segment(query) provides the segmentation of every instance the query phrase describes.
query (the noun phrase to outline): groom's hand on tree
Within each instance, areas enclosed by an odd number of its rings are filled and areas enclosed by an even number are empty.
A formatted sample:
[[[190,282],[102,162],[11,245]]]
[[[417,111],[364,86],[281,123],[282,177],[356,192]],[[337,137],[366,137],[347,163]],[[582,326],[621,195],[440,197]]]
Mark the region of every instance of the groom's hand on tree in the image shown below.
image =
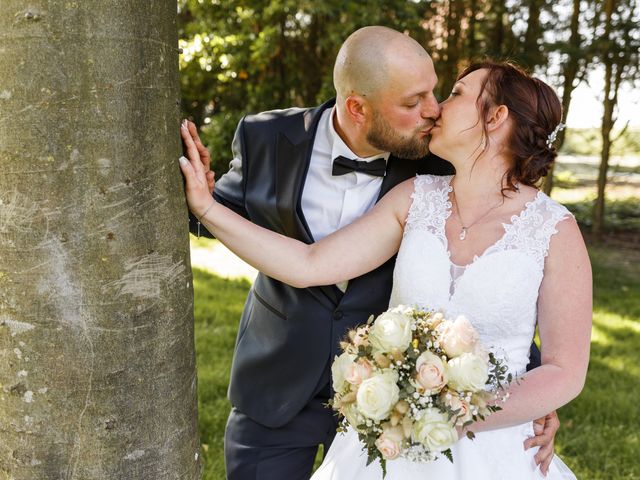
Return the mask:
[[[533,425],[535,436],[526,440],[524,444],[526,450],[536,446],[540,447],[534,458],[536,463],[540,467],[540,471],[546,476],[550,465],[554,455],[554,442],[555,436],[560,426],[560,422],[556,412],[554,411],[544,417],[534,421]]]
[[[186,129],[190,136],[198,152],[202,164],[210,194],[212,194],[214,189],[214,173],[211,169],[211,157],[209,151],[202,143],[199,137],[196,125],[188,120],[184,119],[183,125],[186,125]]]

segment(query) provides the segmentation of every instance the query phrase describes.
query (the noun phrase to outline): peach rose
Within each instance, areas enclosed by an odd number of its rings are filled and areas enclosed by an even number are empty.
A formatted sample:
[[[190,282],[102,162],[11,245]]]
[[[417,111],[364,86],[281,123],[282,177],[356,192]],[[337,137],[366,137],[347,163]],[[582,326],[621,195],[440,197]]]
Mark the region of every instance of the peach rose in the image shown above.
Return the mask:
[[[417,383],[424,388],[426,394],[431,395],[440,391],[446,384],[448,379],[447,377],[446,366],[438,356],[429,351],[425,351],[420,355],[416,361],[416,369],[417,373],[416,378]]]
[[[378,438],[375,443],[375,445],[381,453],[383,457],[388,460],[392,460],[396,458],[400,455],[403,438],[403,431],[401,427],[388,427],[383,429],[383,433]]]
[[[462,426],[466,422],[472,420],[472,416],[471,407],[466,401],[462,399],[455,393],[451,392],[447,392],[441,396],[443,403],[454,411],[458,411],[456,422],[456,426]]]
[[[371,377],[373,370],[373,366],[365,359],[361,359],[356,362],[351,363],[346,369],[345,380],[349,383],[356,386],[361,384],[363,380]]]

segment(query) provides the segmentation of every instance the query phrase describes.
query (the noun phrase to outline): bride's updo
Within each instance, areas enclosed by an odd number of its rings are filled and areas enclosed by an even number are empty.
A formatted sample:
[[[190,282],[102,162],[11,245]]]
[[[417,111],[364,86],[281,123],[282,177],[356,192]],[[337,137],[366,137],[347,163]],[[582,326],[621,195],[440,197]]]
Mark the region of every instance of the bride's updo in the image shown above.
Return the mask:
[[[459,75],[458,80],[476,70],[487,68],[488,72],[483,82],[478,100],[478,107],[481,119],[487,119],[491,106],[504,105],[509,109],[509,116],[512,120],[512,127],[507,146],[514,162],[505,174],[505,189],[515,191],[518,183],[534,187],[538,181],[547,174],[557,155],[555,148],[549,144],[549,137],[561,121],[562,115],[562,107],[558,96],[550,86],[511,63],[498,63],[488,61],[470,65]],[[488,139],[487,125],[483,123],[484,135]]]

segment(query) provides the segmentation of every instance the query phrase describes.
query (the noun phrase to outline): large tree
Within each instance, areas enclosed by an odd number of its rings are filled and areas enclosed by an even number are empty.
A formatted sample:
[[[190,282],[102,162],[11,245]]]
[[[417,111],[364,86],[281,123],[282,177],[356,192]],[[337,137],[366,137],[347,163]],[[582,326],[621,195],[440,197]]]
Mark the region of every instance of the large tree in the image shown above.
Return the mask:
[[[601,156],[597,182],[597,195],[593,210],[592,232],[599,236],[604,228],[605,204],[605,194],[611,150],[612,146],[616,139],[612,138],[612,132],[617,119],[618,94],[623,84],[628,83],[634,84],[640,77],[640,11],[636,0],[605,0],[599,13],[602,25],[596,24],[596,33],[602,33],[595,44],[596,56],[604,67],[603,112],[601,126],[602,143]]]
[[[31,0],[1,0],[0,5],[0,289],[0,479],[27,480],[126,480],[197,479],[200,473],[191,283],[186,210],[177,160],[181,150],[178,134],[179,98],[176,5],[174,0]]]

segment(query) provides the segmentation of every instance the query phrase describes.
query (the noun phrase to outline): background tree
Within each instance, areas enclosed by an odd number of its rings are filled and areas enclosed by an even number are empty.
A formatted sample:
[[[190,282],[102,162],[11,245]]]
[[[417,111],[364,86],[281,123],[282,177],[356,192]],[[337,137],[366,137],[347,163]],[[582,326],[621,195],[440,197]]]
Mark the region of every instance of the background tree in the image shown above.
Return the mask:
[[[177,161],[181,149],[178,134],[179,95],[176,12],[174,0],[128,1],[3,0],[0,4],[0,107],[0,294],[0,478],[16,480],[131,480],[198,479],[200,471],[193,336],[192,288],[185,203]]]
[[[563,121],[566,122],[570,107],[572,94],[575,89],[586,73],[589,65],[591,46],[580,30],[584,27],[585,19],[593,10],[593,2],[587,2],[583,0],[572,0],[571,4],[568,42],[563,38],[551,45],[551,49],[560,53],[561,79],[557,82],[562,85],[561,100],[563,112]],[[545,179],[543,187],[545,193],[549,195],[553,187],[554,170],[553,166]],[[567,130],[563,129],[558,133],[555,145],[558,150],[562,149]],[[560,23],[559,33],[566,30]]]
[[[230,0],[223,2],[201,2],[197,0],[178,0],[182,54],[181,60],[183,111],[201,126],[203,139],[212,151],[215,170],[219,176],[228,169],[231,139],[237,123],[244,114],[277,108],[316,105],[334,96],[332,84],[332,71],[335,54],[347,34],[364,25],[381,24],[406,32],[419,41],[432,54],[439,77],[436,94],[442,100],[449,95],[457,73],[471,62],[488,58],[515,61],[551,82],[561,96],[565,120],[571,108],[571,101],[575,88],[603,66],[604,2],[591,0],[529,0],[522,2],[502,0],[444,0],[420,1],[410,0],[376,1],[367,3],[332,0],[321,2],[282,0]],[[593,157],[595,143],[601,152],[601,132],[594,138],[594,130],[583,133],[588,137],[585,142],[576,131],[568,148]],[[619,16],[637,9],[637,1],[619,0]],[[621,42],[622,23],[613,14],[617,43]],[[562,131],[556,141],[556,148],[564,148],[567,131]],[[630,50],[615,62],[634,62]],[[553,171],[543,187],[550,194],[553,183]],[[629,84],[630,65],[622,76],[621,85]],[[621,144],[628,145],[635,143],[632,131]],[[637,35],[630,22],[630,39]]]
[[[601,235],[604,224],[605,195],[611,148],[614,141],[611,136],[616,120],[616,110],[618,102],[618,95],[623,82],[634,82],[640,75],[639,69],[640,43],[640,14],[636,0],[605,0],[596,19],[604,23],[596,23],[596,54],[604,69],[603,114],[601,128],[602,141],[601,160],[597,182],[597,196],[593,210],[592,230],[594,234]]]

